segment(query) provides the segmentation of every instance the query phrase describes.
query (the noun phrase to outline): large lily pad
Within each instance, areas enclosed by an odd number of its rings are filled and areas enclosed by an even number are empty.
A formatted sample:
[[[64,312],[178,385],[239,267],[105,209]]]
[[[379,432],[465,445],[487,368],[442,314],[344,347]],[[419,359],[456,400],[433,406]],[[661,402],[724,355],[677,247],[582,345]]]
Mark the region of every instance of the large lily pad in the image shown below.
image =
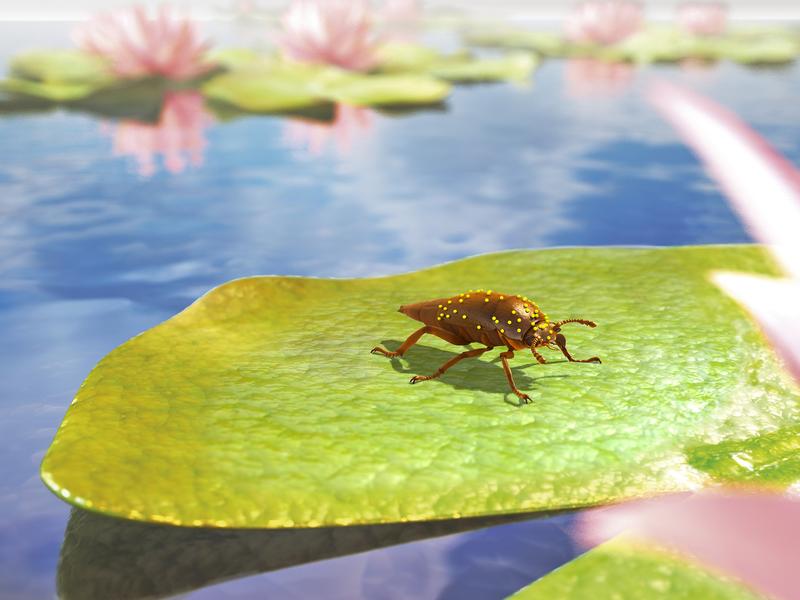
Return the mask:
[[[618,540],[614,540],[598,547],[540,579],[511,597],[515,600],[549,600],[555,598],[566,600],[603,600],[636,598],[682,600],[765,600],[765,598],[737,581],[706,569],[698,564],[690,562],[674,554],[647,549]]]
[[[387,522],[509,513],[597,504],[649,493],[684,490],[703,483],[708,476],[687,463],[686,448],[763,434],[800,423],[800,395],[746,314],[707,280],[709,269],[775,272],[762,248],[725,246],[663,249],[573,249],[509,252],[479,257],[400,276],[355,281],[256,276],[217,287],[177,316],[118,347],[98,364],[80,388],[42,465],[43,481],[61,497],[79,506],[114,515],[176,524],[230,527],[284,527]],[[510,392],[495,352],[460,363],[440,379],[409,386],[410,375],[430,373],[463,349],[426,336],[399,361],[368,354],[378,342],[395,349],[419,324],[396,312],[398,305],[480,287],[528,294],[554,319],[578,315],[598,321],[596,330],[575,325],[567,334],[574,356],[601,355],[603,365],[560,362],[542,366],[521,352],[512,363],[517,384],[535,399],[532,405],[521,406]]]

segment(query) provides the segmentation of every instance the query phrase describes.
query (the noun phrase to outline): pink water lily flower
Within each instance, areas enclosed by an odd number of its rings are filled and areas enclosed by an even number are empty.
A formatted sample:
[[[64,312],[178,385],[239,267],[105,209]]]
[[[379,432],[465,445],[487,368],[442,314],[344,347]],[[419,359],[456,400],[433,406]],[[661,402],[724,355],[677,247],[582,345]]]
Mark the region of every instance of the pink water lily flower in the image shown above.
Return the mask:
[[[294,0],[282,18],[283,33],[279,35],[277,42],[284,54],[290,59],[301,62],[332,65],[348,70],[361,71],[370,69],[376,62],[375,50],[377,41],[373,29],[373,18],[368,0]]]
[[[101,14],[76,29],[73,34],[73,38],[79,47],[86,51],[107,59],[116,75],[126,78],[157,76],[178,80],[191,79],[207,71],[214,66],[205,60],[204,55],[211,45],[202,40],[194,24],[188,19],[167,6],[163,5],[151,14],[142,6],[107,14]]]
[[[701,563],[712,570],[728,574],[773,598],[790,600],[799,598],[800,578],[797,572],[797,540],[800,535],[800,501],[767,491],[743,490],[720,490],[689,494],[670,495],[588,511],[579,518],[576,534],[582,542],[593,546],[621,533],[621,539],[633,543],[655,544]]]
[[[366,134],[373,126],[373,111],[366,108],[342,104],[337,104],[335,111],[335,119],[330,123],[322,123],[299,119],[290,119],[286,121],[283,137],[286,144],[292,148],[305,151],[314,156],[319,156],[325,151],[329,143],[333,142],[340,157],[349,154],[355,141]]]
[[[112,128],[114,156],[134,156],[138,167],[138,173],[144,177],[152,176],[156,171],[156,157],[162,154],[165,168],[173,174],[182,172],[190,162],[194,167],[202,164],[204,151],[207,144],[204,135],[204,129],[214,121],[205,108],[202,94],[193,91],[171,92],[166,94],[158,123],[150,124],[130,120],[121,122]]]
[[[655,105],[678,130],[684,139],[704,161],[713,177],[717,180],[753,237],[766,244],[788,276],[787,280],[735,273],[718,273],[713,276],[715,283],[737,300],[752,314],[792,374],[800,381],[800,232],[800,172],[766,141],[731,112],[708,99],[669,84],[661,84],[652,89],[651,98]]]
[[[643,11],[640,3],[624,0],[599,0],[584,2],[577,6],[565,24],[566,34],[568,38],[576,42],[610,45],[620,42],[640,29],[643,21]]]
[[[677,21],[680,27],[689,33],[701,36],[719,35],[725,31],[727,19],[727,6],[720,2],[689,2],[679,6],[677,10]]]

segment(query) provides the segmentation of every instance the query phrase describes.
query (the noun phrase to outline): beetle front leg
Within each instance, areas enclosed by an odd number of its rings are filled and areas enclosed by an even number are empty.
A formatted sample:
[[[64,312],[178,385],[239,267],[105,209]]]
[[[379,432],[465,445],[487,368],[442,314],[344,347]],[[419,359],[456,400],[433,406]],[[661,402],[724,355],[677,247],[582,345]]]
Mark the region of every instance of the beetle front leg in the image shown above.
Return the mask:
[[[465,358],[481,356],[480,355],[491,349],[491,347],[485,347],[466,351],[449,360],[445,363],[433,374],[429,376],[422,376],[418,375],[411,378],[409,383],[414,384],[423,381],[434,379],[439,377],[451,367]]]
[[[542,355],[537,352],[534,348],[530,348],[533,355],[540,364],[546,364],[547,362]]]
[[[572,357],[568,351],[566,345],[566,338],[561,334],[556,335],[556,344],[562,352],[570,362],[593,363],[601,363],[600,358],[595,356],[588,359],[579,360]]]
[[[504,370],[508,381],[512,390],[520,399],[524,403],[531,403],[532,401],[528,395],[520,391],[515,384],[508,362],[508,359],[514,357],[514,351],[510,349],[509,350],[500,354]]]

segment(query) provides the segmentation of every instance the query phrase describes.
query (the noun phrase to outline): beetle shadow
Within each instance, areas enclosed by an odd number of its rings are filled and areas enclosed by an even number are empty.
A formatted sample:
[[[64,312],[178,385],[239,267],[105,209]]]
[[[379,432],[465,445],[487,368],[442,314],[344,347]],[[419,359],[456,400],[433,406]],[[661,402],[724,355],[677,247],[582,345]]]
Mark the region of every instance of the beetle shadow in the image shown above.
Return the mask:
[[[467,358],[452,367],[441,377],[420,383],[426,385],[437,383],[448,385],[457,390],[481,391],[493,394],[502,394],[505,402],[513,406],[525,406],[521,399],[517,402],[510,401],[508,397],[518,398],[511,392],[499,355],[489,361],[472,358]],[[410,375],[430,375],[446,362],[461,353],[424,345],[416,344],[401,358],[397,357],[390,359],[392,368],[397,372]],[[544,375],[532,377],[524,371],[531,367],[547,367],[536,362],[514,365],[513,359],[510,363],[512,375],[517,386],[523,392],[537,391],[536,383],[541,380],[551,378],[566,378],[570,375]],[[399,347],[402,341],[388,339],[381,342],[384,348],[393,349]],[[468,369],[473,375],[468,383],[461,377],[447,377],[459,371],[463,374]],[[501,352],[503,348],[496,348],[486,353]],[[566,361],[566,360],[548,361],[548,365]]]

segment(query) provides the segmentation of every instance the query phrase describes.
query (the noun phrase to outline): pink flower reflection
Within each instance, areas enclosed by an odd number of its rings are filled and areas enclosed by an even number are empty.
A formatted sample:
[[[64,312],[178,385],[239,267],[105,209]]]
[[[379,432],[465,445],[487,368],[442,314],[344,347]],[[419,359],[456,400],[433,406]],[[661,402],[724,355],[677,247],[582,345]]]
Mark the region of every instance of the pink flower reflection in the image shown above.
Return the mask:
[[[577,6],[565,24],[566,36],[576,42],[609,45],[617,43],[623,40],[639,30],[642,26],[643,16],[641,3],[624,0],[599,0],[584,2]]]
[[[283,138],[286,144],[292,148],[305,151],[314,156],[319,156],[325,151],[332,140],[339,155],[344,156],[350,153],[354,142],[372,129],[374,122],[374,113],[370,109],[343,104],[337,104],[335,111],[335,119],[329,123],[323,123],[300,119],[288,119],[284,127]]]
[[[130,9],[97,16],[74,31],[73,37],[79,47],[86,51],[107,59],[115,73],[126,78],[150,76],[160,76],[176,80],[190,79],[208,71],[213,65],[204,61],[204,55],[210,45],[200,40],[199,34],[192,22],[167,6],[163,5],[151,15],[142,5]]]
[[[372,25],[373,19],[368,0],[294,0],[282,18],[283,31],[277,41],[284,54],[291,59],[301,62],[331,65],[350,70],[360,71],[367,70],[375,64],[376,41]]]
[[[727,19],[727,6],[720,2],[689,2],[679,6],[677,10],[677,21],[680,27],[689,33],[701,36],[719,35],[725,31]]]
[[[606,61],[588,58],[567,59],[564,75],[568,93],[575,97],[587,97],[613,95],[621,92],[631,84],[635,73],[635,67],[628,63]]]
[[[701,562],[707,566],[730,574],[759,590],[776,598],[797,599],[800,580],[797,571],[797,541],[800,537],[800,501],[770,492],[727,491],[672,495],[593,510],[582,514],[577,525],[577,535],[582,542],[593,545],[618,534],[631,541],[655,544]]]
[[[131,120],[118,123],[112,129],[114,156],[132,156],[136,159],[139,175],[146,177],[152,176],[156,171],[156,156],[162,154],[165,168],[173,174],[182,172],[189,162],[196,167],[203,163],[203,153],[207,143],[204,137],[204,129],[214,120],[206,110],[202,94],[192,91],[166,93],[158,124],[148,124]]]

